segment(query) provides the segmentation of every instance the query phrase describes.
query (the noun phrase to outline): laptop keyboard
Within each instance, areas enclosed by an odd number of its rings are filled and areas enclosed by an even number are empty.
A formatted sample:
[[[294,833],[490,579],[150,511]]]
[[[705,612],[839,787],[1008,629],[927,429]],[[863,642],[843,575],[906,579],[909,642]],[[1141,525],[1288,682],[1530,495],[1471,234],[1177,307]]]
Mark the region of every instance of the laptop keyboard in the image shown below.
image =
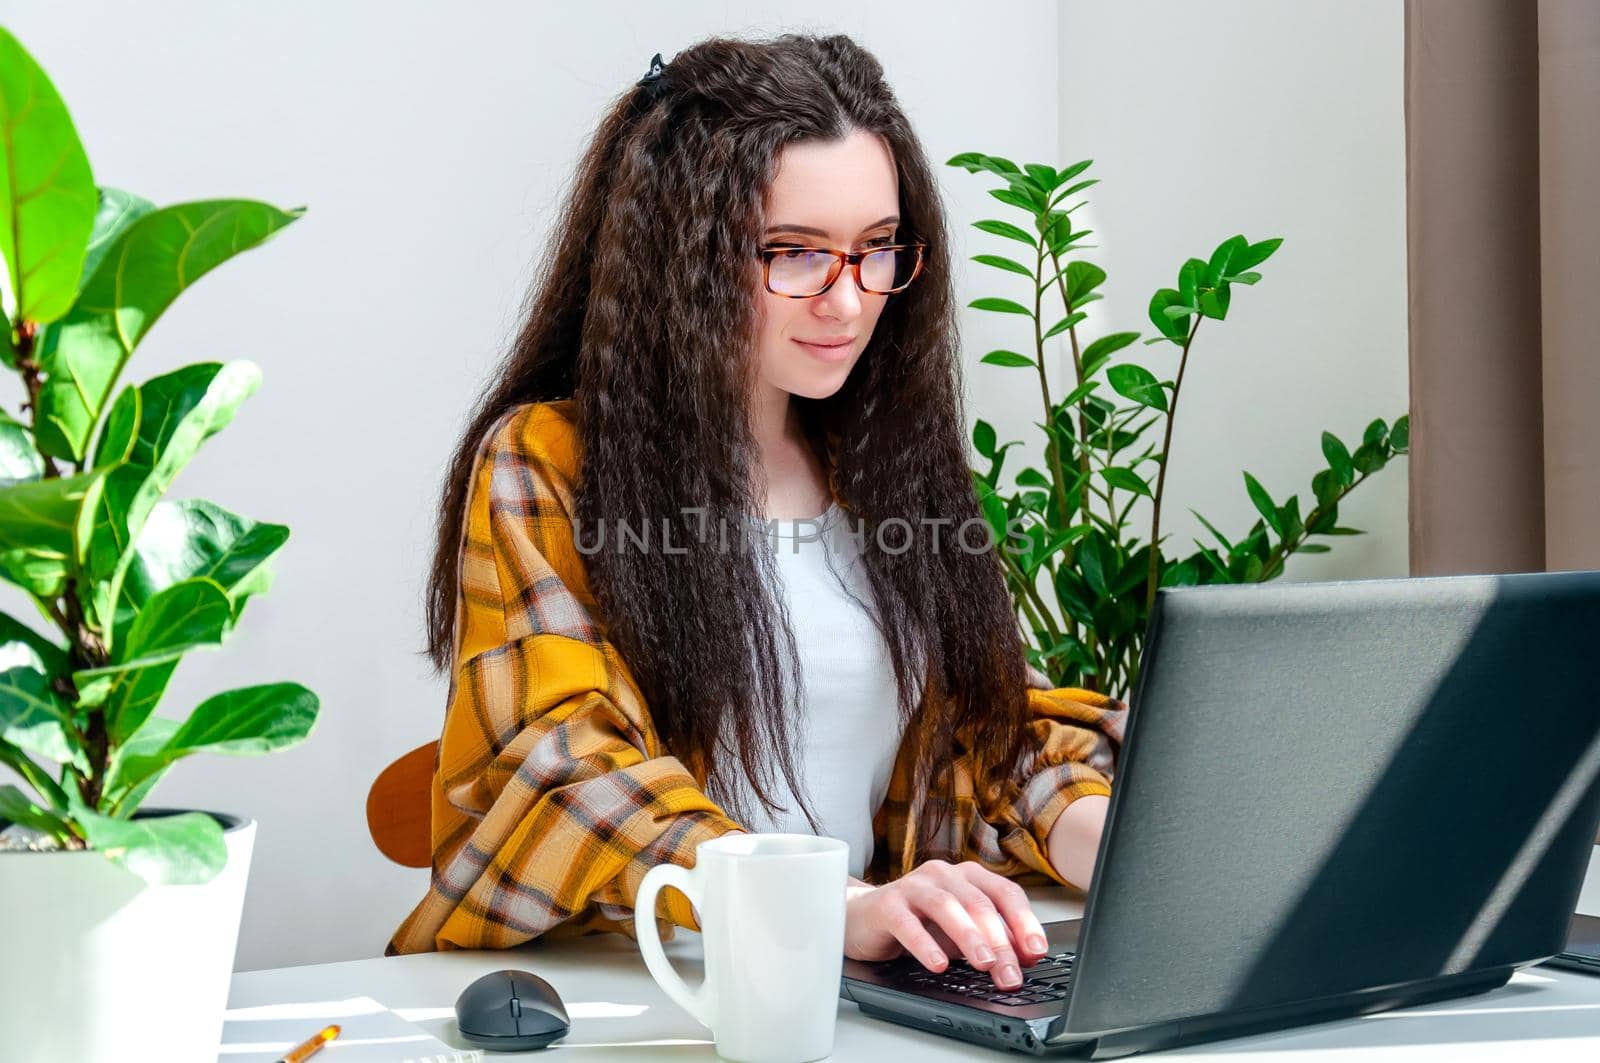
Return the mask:
[[[1006,1006],[1018,1006],[1062,1001],[1068,994],[1075,954],[1068,949],[1046,955],[1039,963],[1023,971],[1023,985],[1007,990],[995,984],[990,973],[974,968],[962,958],[953,958],[943,972],[929,971],[909,955],[893,962],[895,987],[913,992],[941,992]]]

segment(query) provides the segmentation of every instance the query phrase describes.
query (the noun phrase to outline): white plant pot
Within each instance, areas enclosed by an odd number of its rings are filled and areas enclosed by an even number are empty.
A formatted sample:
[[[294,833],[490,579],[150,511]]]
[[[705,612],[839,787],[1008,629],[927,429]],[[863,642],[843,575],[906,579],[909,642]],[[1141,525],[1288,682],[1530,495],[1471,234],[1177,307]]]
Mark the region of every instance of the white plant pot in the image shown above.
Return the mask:
[[[95,851],[0,853],[0,1058],[31,1063],[81,1063],[153,1061],[216,1063],[256,825],[255,821],[212,812],[225,827],[227,865],[209,882],[197,885],[152,885]]]

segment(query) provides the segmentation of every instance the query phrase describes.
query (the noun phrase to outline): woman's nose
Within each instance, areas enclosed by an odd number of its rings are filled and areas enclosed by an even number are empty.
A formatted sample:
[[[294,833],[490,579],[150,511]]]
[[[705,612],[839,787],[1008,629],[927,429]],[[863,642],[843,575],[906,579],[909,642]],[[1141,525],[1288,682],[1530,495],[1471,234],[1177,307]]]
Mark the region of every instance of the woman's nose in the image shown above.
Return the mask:
[[[816,301],[833,312],[836,317],[849,320],[858,314],[861,306],[860,297],[862,293],[855,283],[853,272],[847,268],[841,272],[839,276],[827,291],[816,297]]]

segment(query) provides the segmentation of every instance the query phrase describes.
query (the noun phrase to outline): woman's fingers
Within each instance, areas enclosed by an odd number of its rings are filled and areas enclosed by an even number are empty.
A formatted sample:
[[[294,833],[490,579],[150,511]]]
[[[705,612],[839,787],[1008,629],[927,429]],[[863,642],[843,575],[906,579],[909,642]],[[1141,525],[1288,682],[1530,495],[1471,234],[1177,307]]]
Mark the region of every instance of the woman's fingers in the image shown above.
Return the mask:
[[[1028,686],[1038,689],[1054,689],[1053,685],[1048,676],[1030,664],[1026,666]]]
[[[990,896],[969,880],[961,879],[951,884],[951,893],[971,915],[993,948],[997,958],[991,970],[997,984],[1008,987],[1021,983],[1021,969],[1038,961],[1039,955],[1020,947],[1021,937],[1016,936]]]
[[[1020,886],[972,861],[954,865],[935,859],[920,866],[912,874],[873,893],[870,924],[898,943],[928,970],[945,970],[951,956],[960,954],[976,969],[989,971],[996,985],[1009,989],[1022,984],[1022,969],[1037,963],[1048,950],[1045,933]]]
[[[991,972],[996,984],[1008,989],[1021,983],[1020,969],[1004,924],[987,900],[976,889],[970,892],[982,903],[977,913],[969,910],[967,901],[945,887],[930,884],[917,894],[913,906],[922,915],[934,921],[960,949],[972,967]]]
[[[882,914],[884,928],[927,969],[938,971],[944,970],[948,963],[948,956],[928,931],[919,915],[910,907],[903,895],[891,894],[886,897]]]
[[[973,888],[982,892],[1008,928],[1022,964],[1028,967],[1038,962],[1048,951],[1048,941],[1042,925],[1032,910],[1025,891],[1016,882],[989,871],[976,863],[968,862],[959,866],[964,869]]]

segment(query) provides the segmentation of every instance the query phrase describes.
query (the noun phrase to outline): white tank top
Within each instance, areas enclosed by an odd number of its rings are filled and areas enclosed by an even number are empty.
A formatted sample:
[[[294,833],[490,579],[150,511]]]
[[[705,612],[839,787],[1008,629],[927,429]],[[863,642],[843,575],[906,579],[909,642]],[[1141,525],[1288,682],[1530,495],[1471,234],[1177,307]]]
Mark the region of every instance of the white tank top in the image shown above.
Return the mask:
[[[853,531],[855,522],[835,503],[819,517],[763,521],[749,517],[753,531],[773,552],[799,655],[806,698],[797,719],[795,773],[823,835],[848,842],[850,875],[861,877],[873,849],[872,817],[884,798],[902,734],[893,670],[886,642],[865,609],[872,603],[871,585]],[[812,833],[781,772],[774,769],[769,795],[786,811],[775,815],[758,802],[744,775],[738,773],[737,760],[723,759],[730,767],[708,781],[707,794],[720,803],[736,788],[751,820],[740,825],[757,832]],[[785,677],[785,688],[792,698],[792,686]]]

